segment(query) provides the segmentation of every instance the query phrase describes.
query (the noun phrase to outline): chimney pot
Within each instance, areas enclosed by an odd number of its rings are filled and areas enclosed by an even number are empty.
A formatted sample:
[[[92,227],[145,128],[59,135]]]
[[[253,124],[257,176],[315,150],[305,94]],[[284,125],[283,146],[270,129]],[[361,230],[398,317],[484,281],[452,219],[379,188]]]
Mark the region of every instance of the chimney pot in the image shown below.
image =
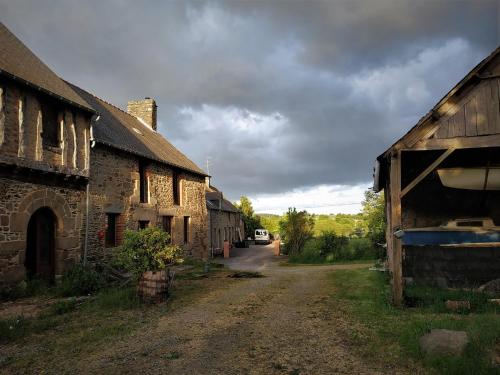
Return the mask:
[[[131,115],[139,119],[151,128],[156,131],[157,129],[157,106],[155,100],[148,97],[147,96],[144,100],[129,101],[127,105],[127,112]]]

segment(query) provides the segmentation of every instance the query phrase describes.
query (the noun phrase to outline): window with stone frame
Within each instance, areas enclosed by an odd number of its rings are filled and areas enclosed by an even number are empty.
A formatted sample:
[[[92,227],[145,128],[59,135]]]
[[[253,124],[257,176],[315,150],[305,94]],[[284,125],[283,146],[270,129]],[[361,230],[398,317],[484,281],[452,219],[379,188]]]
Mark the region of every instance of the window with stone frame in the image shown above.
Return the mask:
[[[148,220],[139,220],[138,225],[139,230],[145,229],[149,227],[150,221]]]
[[[181,186],[181,182],[178,171],[173,171],[172,176],[172,181],[173,195],[174,205],[180,205],[181,203],[181,189],[180,184]]]
[[[119,245],[119,235],[118,231],[119,225],[119,219],[120,215],[115,213],[106,213],[106,222],[105,243],[105,247],[114,247]]]
[[[59,109],[57,105],[54,100],[46,99],[41,100],[42,122],[42,136],[43,146],[50,147],[60,147],[60,134],[59,113]]]
[[[172,243],[172,230],[173,216],[168,216],[167,214],[166,216],[162,216],[162,228],[165,232],[169,234],[170,238],[170,242]]]
[[[147,169],[147,163],[144,161],[139,161],[139,182],[140,198],[140,202],[143,203],[148,203],[149,197],[149,183]]]
[[[184,216],[184,232],[183,230],[184,236],[184,242],[185,244],[189,243],[190,229],[190,217],[188,216]]]

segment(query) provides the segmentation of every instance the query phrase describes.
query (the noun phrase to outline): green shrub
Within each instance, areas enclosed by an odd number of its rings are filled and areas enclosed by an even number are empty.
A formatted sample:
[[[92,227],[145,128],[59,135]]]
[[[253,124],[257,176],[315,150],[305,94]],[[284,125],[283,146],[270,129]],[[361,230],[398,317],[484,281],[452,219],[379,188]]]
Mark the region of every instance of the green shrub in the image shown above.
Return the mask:
[[[347,237],[341,236],[336,235],[333,231],[327,231],[322,233],[319,237],[319,251],[322,256],[333,253],[335,254],[340,252],[343,247],[347,245],[348,241]]]
[[[105,286],[105,280],[103,275],[90,266],[85,266],[81,264],[77,264],[63,275],[61,282],[58,288],[58,294],[65,296],[72,296],[87,295],[95,292]]]
[[[170,244],[170,237],[168,233],[156,227],[152,227],[136,231],[126,231],[123,245],[119,247],[115,250],[115,263],[119,266],[127,271],[132,273],[137,280],[145,271],[155,271],[164,269],[169,265],[177,263],[182,263],[182,249],[178,246]]]
[[[417,307],[427,307],[436,312],[450,312],[446,307],[446,300],[469,301],[472,309],[459,310],[460,313],[495,311],[500,310],[498,305],[488,302],[489,299],[500,296],[494,296],[481,292],[473,290],[449,289],[444,289],[421,284],[410,284],[405,289],[405,300],[408,306]]]
[[[27,279],[15,284],[5,285],[0,288],[0,300],[13,300],[32,296],[37,295],[45,294],[49,292],[51,286],[47,281],[42,279],[36,278],[30,278],[32,279]]]
[[[325,258],[320,252],[320,248],[321,248],[319,239],[315,238],[310,238],[306,243],[301,253],[293,254],[289,256],[289,262],[294,263],[317,264],[325,262]]]
[[[342,236],[338,236],[333,232],[324,232],[318,237],[309,239],[305,244],[302,252],[290,255],[289,262],[294,263],[307,263],[311,264],[326,263],[332,263],[338,261],[363,260],[368,260],[375,259],[377,252],[372,245],[371,241],[366,238],[349,238]]]
[[[72,311],[76,309],[77,303],[76,299],[70,299],[66,300],[62,300],[58,301],[51,305],[49,309],[49,313],[55,315],[62,315]]]
[[[11,318],[4,320],[0,320],[0,343],[8,342],[13,340],[19,337],[22,337],[27,329],[26,318],[25,320],[22,316],[18,316],[20,317]]]
[[[345,251],[345,256],[349,259],[358,260],[375,259],[377,256],[377,250],[373,246],[372,242],[367,238],[353,238],[348,241]]]
[[[295,208],[289,208],[288,212],[284,216],[283,220],[280,221],[280,234],[285,243],[288,254],[293,255],[301,253],[306,243],[313,235],[314,219],[305,211],[298,212]]]

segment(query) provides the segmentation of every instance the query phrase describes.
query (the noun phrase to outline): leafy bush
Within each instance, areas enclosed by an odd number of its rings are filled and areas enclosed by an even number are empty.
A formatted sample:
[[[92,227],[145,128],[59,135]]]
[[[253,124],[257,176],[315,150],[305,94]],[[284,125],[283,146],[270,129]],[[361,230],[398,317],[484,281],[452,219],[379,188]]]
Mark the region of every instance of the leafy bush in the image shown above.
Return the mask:
[[[377,251],[370,240],[366,238],[351,238],[348,242],[344,250],[343,255],[347,259],[365,260],[366,259],[375,259],[377,256]]]
[[[247,237],[254,239],[256,229],[263,228],[259,216],[255,215],[252,204],[249,198],[245,196],[241,196],[239,202],[235,203],[235,207],[239,210],[244,223],[245,233]]]
[[[405,300],[407,305],[413,307],[427,307],[437,312],[450,312],[446,307],[446,300],[470,301],[471,310],[466,309],[461,312],[460,308],[457,312],[466,314],[472,312],[478,313],[491,311],[495,312],[499,310],[498,305],[488,302],[489,299],[500,296],[492,296],[488,294],[473,290],[466,290],[456,289],[452,290],[439,288],[427,285],[415,283],[405,287]]]
[[[115,250],[115,264],[132,273],[137,280],[145,271],[155,271],[164,269],[169,265],[177,263],[182,263],[182,249],[178,246],[170,244],[170,237],[168,233],[156,227],[152,227],[136,231],[126,231],[123,245],[119,247]]]
[[[297,253],[289,256],[289,262],[292,263],[319,264],[325,262],[325,256],[320,254],[320,240],[317,238],[310,238],[305,244],[303,249],[301,253]]]
[[[76,299],[70,299],[68,300],[61,300],[56,302],[52,305],[51,305],[49,309],[49,313],[55,315],[62,315],[75,310],[77,306],[77,302]]]
[[[373,247],[378,250],[379,256],[385,256],[385,251],[381,250],[380,244],[386,243],[385,232],[386,228],[385,205],[384,195],[381,193],[376,193],[370,189],[365,192],[365,198],[362,203],[362,214],[367,227],[367,237],[371,242]]]
[[[48,282],[42,279],[36,278],[31,278],[29,279],[23,280],[19,283],[7,285],[0,287],[0,301],[7,300],[13,300],[32,296],[45,294],[49,292],[50,286]]]
[[[372,245],[371,241],[366,238],[349,238],[342,236],[338,236],[332,232],[325,232],[318,237],[309,239],[306,243],[301,253],[290,255],[289,260],[292,263],[308,263],[312,264],[325,263],[332,263],[337,261],[352,260],[367,260],[376,259],[377,251]]]
[[[92,267],[88,265],[85,266],[79,263],[75,265],[63,275],[61,282],[58,288],[58,294],[65,296],[72,296],[87,295],[97,291],[105,286],[105,280],[103,275],[99,273]]]
[[[284,240],[287,251],[289,255],[293,255],[301,253],[308,239],[310,239],[313,233],[314,219],[305,211],[298,212],[295,208],[289,208],[288,212],[284,216],[283,220],[280,221],[280,230],[281,238]]]
[[[319,251],[320,255],[324,256],[328,254],[340,254],[341,250],[348,244],[348,238],[343,236],[337,236],[333,231],[323,232],[318,238],[319,242]]]

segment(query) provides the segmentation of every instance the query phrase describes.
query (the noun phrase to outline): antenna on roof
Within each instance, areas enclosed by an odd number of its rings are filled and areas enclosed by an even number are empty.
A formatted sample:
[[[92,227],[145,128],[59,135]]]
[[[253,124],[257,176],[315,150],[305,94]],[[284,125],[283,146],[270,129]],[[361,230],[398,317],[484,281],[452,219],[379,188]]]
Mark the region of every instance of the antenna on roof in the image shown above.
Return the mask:
[[[210,166],[212,163],[211,164],[211,160],[210,156],[207,156],[206,162],[206,166],[207,174],[210,175]]]

